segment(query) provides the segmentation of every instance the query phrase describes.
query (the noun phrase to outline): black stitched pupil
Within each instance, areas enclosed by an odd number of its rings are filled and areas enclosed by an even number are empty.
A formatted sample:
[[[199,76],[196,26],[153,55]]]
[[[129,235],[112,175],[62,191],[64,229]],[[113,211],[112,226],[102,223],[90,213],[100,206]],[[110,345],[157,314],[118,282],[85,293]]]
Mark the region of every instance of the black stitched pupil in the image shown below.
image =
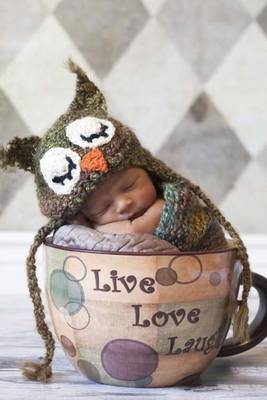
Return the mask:
[[[108,137],[108,133],[107,135],[106,131],[108,128],[109,127],[101,123],[100,131],[98,133],[90,134],[90,136],[89,137],[85,136],[82,133],[80,136],[82,139],[90,143],[95,139],[101,137]]]
[[[61,183],[62,185],[66,185],[65,184],[64,182],[66,178],[67,179],[71,180],[73,179],[72,174],[71,175],[72,170],[77,168],[77,166],[69,156],[66,156],[65,158],[68,162],[68,172],[65,174],[61,176],[57,176],[52,179],[52,182],[57,183]]]

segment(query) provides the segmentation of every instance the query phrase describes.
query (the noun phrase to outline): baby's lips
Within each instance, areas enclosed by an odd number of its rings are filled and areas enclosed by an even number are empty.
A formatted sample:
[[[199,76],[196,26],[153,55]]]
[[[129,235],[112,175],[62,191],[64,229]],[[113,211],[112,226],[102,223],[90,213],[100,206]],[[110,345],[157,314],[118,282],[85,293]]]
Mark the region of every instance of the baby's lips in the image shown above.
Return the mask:
[[[100,149],[96,148],[94,148],[84,155],[80,163],[80,167],[83,172],[98,171],[103,172],[107,172],[108,170],[108,165],[103,153]]]

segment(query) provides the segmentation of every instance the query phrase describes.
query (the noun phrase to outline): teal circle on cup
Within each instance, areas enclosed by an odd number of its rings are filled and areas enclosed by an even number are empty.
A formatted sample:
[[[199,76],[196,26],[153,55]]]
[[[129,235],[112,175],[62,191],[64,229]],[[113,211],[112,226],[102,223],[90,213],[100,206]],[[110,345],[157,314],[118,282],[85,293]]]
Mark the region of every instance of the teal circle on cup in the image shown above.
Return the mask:
[[[65,271],[59,269],[55,269],[51,274],[50,279],[50,294],[54,304],[57,309],[62,312],[66,312],[70,315],[74,315],[79,312],[84,302],[85,297],[83,289],[79,281],[75,280],[73,276]]]

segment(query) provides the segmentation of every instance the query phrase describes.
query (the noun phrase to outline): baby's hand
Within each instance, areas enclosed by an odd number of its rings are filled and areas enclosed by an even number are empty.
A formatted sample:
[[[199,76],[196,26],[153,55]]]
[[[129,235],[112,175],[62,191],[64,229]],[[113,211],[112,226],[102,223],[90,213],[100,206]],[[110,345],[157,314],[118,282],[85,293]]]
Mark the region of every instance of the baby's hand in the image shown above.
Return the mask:
[[[122,234],[127,233],[153,233],[159,223],[163,208],[164,204],[164,200],[158,198],[153,204],[144,214],[137,218],[133,220],[128,220],[118,221],[102,225],[95,225],[94,228],[101,232],[110,233]]]
[[[144,214],[132,221],[132,224],[134,232],[147,233],[153,233],[158,225],[160,220],[163,209],[165,203],[163,199],[157,199],[152,205]]]

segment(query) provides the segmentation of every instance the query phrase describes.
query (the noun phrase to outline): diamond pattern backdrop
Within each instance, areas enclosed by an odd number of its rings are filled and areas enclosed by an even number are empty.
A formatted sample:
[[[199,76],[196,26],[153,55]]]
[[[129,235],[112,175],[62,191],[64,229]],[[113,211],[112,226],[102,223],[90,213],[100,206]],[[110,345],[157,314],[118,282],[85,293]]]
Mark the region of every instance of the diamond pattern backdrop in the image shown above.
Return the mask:
[[[13,0],[0,2],[0,140],[3,145],[14,135],[23,136],[33,133],[41,135],[66,108],[71,100],[74,88],[73,76],[63,66],[69,56],[82,65],[104,92],[110,105],[110,113],[132,127],[144,145],[174,168],[201,186],[238,230],[244,233],[267,233],[267,80],[267,0],[119,0]],[[0,229],[35,230],[46,220],[39,213],[32,177],[23,172],[10,175],[2,172],[0,176]]]

